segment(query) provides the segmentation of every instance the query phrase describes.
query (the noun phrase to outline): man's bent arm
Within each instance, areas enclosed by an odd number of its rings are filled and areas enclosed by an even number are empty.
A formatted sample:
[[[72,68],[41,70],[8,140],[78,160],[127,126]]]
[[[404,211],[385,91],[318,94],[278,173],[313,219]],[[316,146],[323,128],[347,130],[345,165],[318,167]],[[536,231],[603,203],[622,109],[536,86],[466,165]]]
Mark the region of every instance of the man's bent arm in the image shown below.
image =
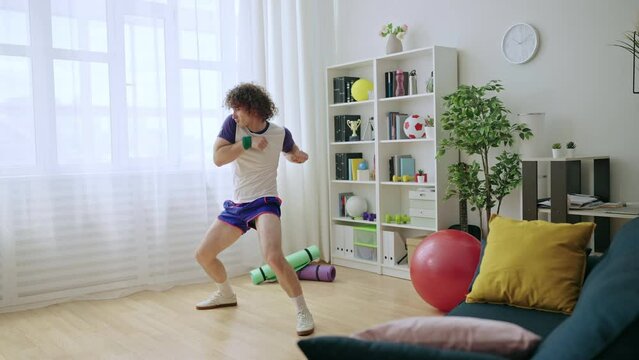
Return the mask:
[[[241,142],[231,143],[225,139],[218,137],[215,142],[214,147],[214,164],[219,167],[224,165],[230,163],[239,157],[244,151],[243,145]]]
[[[303,163],[308,160],[308,154],[301,150],[300,150],[296,144],[294,144],[292,150],[287,153],[285,153],[285,156],[288,161],[295,163]]]

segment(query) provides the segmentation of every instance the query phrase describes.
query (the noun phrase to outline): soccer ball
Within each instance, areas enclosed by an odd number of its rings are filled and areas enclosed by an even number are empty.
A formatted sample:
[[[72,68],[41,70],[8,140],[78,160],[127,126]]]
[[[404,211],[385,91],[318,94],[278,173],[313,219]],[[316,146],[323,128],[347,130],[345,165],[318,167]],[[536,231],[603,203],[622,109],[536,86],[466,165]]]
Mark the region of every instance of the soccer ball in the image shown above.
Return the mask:
[[[421,116],[417,114],[413,114],[408,117],[404,122],[403,126],[403,130],[407,137],[411,139],[426,138],[426,133],[425,128],[426,126],[425,119]]]

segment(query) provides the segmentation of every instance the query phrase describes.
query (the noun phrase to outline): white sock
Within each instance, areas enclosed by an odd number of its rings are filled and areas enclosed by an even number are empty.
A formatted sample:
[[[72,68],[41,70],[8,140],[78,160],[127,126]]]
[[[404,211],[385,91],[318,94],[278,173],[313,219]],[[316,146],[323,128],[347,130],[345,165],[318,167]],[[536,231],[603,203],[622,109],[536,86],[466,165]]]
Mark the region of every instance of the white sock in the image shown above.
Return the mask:
[[[291,297],[291,298],[295,305],[297,309],[297,312],[302,312],[306,311],[306,312],[310,311],[308,309],[303,295],[302,295],[295,297]]]
[[[228,280],[228,279],[222,283],[216,283],[218,289],[223,296],[230,296],[234,295],[234,293]]]

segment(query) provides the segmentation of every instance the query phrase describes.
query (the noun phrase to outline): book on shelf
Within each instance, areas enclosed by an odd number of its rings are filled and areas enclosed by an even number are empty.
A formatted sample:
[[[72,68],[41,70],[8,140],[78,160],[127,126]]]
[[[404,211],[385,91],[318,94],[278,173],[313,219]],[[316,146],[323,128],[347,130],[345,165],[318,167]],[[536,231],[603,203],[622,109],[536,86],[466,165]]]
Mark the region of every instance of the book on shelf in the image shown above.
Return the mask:
[[[398,112],[390,112],[387,114],[388,126],[388,140],[395,140],[396,132],[396,124],[394,120],[394,115]]]
[[[345,206],[347,199],[355,194],[352,192],[344,192],[342,193],[338,193],[338,216],[341,217],[346,217],[346,213]]]
[[[364,159],[362,158],[353,158],[349,159],[349,180],[357,181],[358,179],[358,168],[360,163],[364,161]]]
[[[394,155],[389,158],[389,181],[392,181],[394,175],[399,175],[399,176],[403,175],[401,166],[403,159],[412,159],[412,165],[413,170],[412,174],[405,174],[408,175],[414,175],[414,160],[411,155]],[[407,162],[405,166],[410,166]],[[405,169],[408,170],[408,168]]]
[[[592,195],[582,194],[578,194],[574,193],[572,194],[568,194],[568,199],[571,205],[577,206],[581,206],[598,201],[599,201],[598,197]]]
[[[579,194],[568,194],[567,197],[568,204],[568,208],[572,210],[591,210],[595,209],[606,208],[610,209],[619,208],[625,206],[625,203],[621,202],[606,202],[599,200],[599,198],[593,195]],[[549,198],[538,199],[538,208],[551,208],[551,199]]]
[[[394,72],[385,72],[384,77],[385,75],[385,97],[387,98],[394,97],[395,89],[395,77]]]
[[[387,98],[396,96],[397,85],[396,81],[396,77],[397,71],[390,71],[384,73],[385,93],[385,97]],[[408,94],[409,72],[403,72],[403,85],[404,93],[402,96]]]
[[[405,157],[407,158],[402,157],[401,159],[400,157],[400,176],[406,176],[404,175],[413,176],[415,175],[415,159],[411,157]]]
[[[408,137],[403,130],[403,124],[405,119],[408,118],[408,114],[393,111],[388,113],[387,117],[388,121],[388,140],[408,139]]]
[[[333,78],[333,86],[334,100],[334,104],[350,102],[354,101],[350,92],[352,84],[360,78],[357,77],[344,76]]]
[[[407,139],[409,138],[404,131],[404,121],[408,118],[408,114],[400,113],[399,113],[395,115],[396,129],[396,134],[395,138],[398,139]]]
[[[357,153],[335,153],[335,172],[336,170],[335,176],[336,180],[349,180],[349,159],[358,158],[363,158],[363,154],[361,152]]]

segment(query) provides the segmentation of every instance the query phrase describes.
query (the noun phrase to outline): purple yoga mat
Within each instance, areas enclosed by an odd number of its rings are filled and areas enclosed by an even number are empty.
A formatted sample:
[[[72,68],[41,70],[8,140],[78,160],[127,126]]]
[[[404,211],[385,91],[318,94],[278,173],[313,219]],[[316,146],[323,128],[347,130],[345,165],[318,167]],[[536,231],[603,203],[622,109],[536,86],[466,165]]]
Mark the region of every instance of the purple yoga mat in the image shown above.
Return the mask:
[[[310,264],[305,267],[297,271],[298,278],[302,280],[311,280],[328,282],[332,282],[335,278],[336,274],[336,270],[333,265],[319,264]]]

